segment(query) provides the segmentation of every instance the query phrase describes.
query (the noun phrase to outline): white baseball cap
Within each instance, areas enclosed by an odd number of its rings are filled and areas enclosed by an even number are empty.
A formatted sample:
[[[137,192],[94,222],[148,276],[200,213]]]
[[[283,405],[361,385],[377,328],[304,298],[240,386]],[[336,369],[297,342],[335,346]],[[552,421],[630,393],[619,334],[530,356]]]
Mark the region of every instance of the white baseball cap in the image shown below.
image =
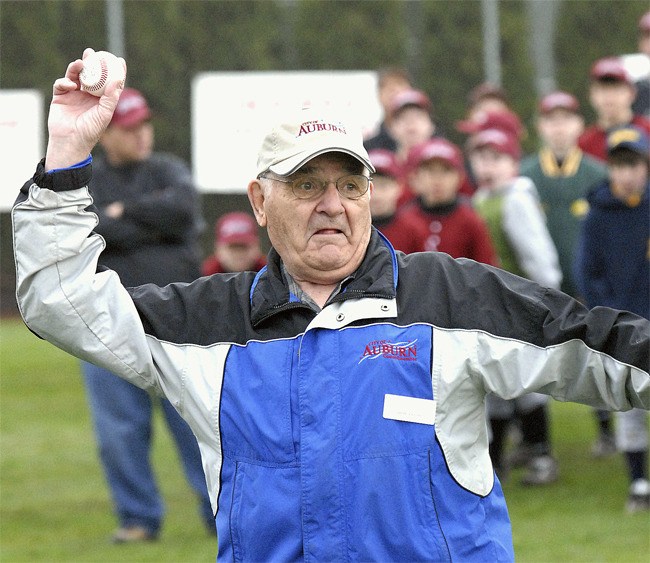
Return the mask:
[[[290,175],[314,157],[330,152],[342,152],[353,156],[367,168],[371,173],[375,171],[364,146],[361,130],[348,122],[346,123],[339,117],[333,117],[330,112],[313,107],[309,107],[301,110],[274,126],[264,139],[258,155],[257,168],[257,176],[269,170],[281,176]]]

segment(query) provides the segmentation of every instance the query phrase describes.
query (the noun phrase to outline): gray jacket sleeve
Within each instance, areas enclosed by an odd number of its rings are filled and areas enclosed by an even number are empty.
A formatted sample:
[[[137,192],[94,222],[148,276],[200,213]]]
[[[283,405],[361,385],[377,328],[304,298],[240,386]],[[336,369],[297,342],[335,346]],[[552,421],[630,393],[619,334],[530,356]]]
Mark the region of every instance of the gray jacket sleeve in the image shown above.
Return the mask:
[[[33,332],[71,354],[105,368],[143,388],[157,387],[156,370],[139,317],[132,300],[113,271],[97,271],[98,257],[105,245],[103,238],[92,231],[97,223],[97,216],[85,209],[93,203],[87,187],[57,191],[39,187],[35,182],[25,186],[22,196],[12,210],[13,238],[16,267],[16,294],[19,310],[26,324]]]

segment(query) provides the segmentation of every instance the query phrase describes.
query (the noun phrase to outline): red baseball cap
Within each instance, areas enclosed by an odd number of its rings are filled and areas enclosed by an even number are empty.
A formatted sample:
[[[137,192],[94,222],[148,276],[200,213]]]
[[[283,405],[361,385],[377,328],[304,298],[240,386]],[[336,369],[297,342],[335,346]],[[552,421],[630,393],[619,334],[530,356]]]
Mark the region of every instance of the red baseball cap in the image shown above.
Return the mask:
[[[215,228],[215,238],[217,243],[222,244],[242,244],[246,245],[255,244],[259,241],[257,224],[254,219],[250,214],[243,212],[231,212],[222,216],[217,222]]]
[[[539,105],[539,114],[546,114],[558,109],[563,109],[575,113],[579,113],[579,103],[576,97],[569,93],[564,91],[555,91],[548,94],[541,99]]]
[[[392,151],[384,149],[376,149],[369,151],[368,156],[378,175],[386,176],[394,178],[398,178],[401,174],[400,166],[396,159],[395,155]]]
[[[463,159],[461,151],[456,145],[442,138],[432,138],[413,147],[409,152],[407,159],[407,163],[409,170],[413,170],[424,162],[436,159],[444,161],[455,169],[462,172],[464,170]]]
[[[474,134],[485,130],[496,129],[504,131],[518,138],[522,137],[524,130],[523,126],[518,116],[513,112],[506,110],[501,111],[481,112],[477,113],[474,118],[457,122],[456,128],[463,133]]]
[[[518,137],[506,131],[498,129],[487,129],[477,133],[469,139],[468,146],[469,151],[485,147],[489,147],[500,153],[511,155],[515,160],[519,160],[521,156],[521,150]]]
[[[591,80],[600,80],[607,79],[632,84],[633,82],[623,63],[619,57],[607,57],[597,60],[592,67],[590,73]]]
[[[110,125],[116,125],[120,127],[128,128],[133,127],[151,118],[151,112],[147,102],[142,93],[135,89],[131,88],[125,88],[122,92],[112,118]]]
[[[393,116],[405,108],[411,106],[417,107],[430,113],[432,108],[430,99],[423,91],[419,90],[410,89],[399,92],[394,98],[390,107],[390,111]]]

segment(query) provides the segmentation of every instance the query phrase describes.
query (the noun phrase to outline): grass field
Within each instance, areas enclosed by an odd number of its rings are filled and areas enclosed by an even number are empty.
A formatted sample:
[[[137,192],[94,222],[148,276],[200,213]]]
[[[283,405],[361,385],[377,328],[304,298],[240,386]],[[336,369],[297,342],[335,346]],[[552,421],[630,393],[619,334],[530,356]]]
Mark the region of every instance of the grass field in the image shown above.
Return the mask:
[[[153,458],[168,511],[160,541],[146,545],[114,546],[107,540],[115,524],[97,455],[77,361],[30,334],[17,319],[3,319],[0,328],[0,560],[5,563],[23,561],[78,562],[133,562],[140,561],[173,562],[214,561],[217,543],[206,534],[199,520],[196,501],[181,473],[176,453],[158,415]],[[552,403],[553,434],[561,471],[561,482],[543,489],[525,489],[518,485],[516,471],[504,486],[511,514],[517,560],[547,562],[599,561],[650,562],[650,516],[646,514],[626,515],[623,510],[627,486],[624,464],[619,456],[596,462],[589,457],[589,446],[594,436],[594,425],[589,408],[577,405]]]

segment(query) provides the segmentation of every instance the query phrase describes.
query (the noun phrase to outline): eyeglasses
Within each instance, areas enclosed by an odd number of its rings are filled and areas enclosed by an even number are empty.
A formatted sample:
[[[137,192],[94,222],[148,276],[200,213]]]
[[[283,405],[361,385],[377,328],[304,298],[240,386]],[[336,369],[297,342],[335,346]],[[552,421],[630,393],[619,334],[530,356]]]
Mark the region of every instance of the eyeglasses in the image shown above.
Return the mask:
[[[296,198],[305,200],[314,199],[323,194],[330,183],[330,180],[322,180],[315,177],[303,175],[298,176],[292,179],[283,179],[274,177],[270,177],[260,174],[257,179],[266,179],[283,183],[288,184]],[[337,190],[342,197],[352,200],[356,200],[360,198],[368,191],[370,182],[373,178],[358,174],[353,174],[340,177],[335,183]]]

